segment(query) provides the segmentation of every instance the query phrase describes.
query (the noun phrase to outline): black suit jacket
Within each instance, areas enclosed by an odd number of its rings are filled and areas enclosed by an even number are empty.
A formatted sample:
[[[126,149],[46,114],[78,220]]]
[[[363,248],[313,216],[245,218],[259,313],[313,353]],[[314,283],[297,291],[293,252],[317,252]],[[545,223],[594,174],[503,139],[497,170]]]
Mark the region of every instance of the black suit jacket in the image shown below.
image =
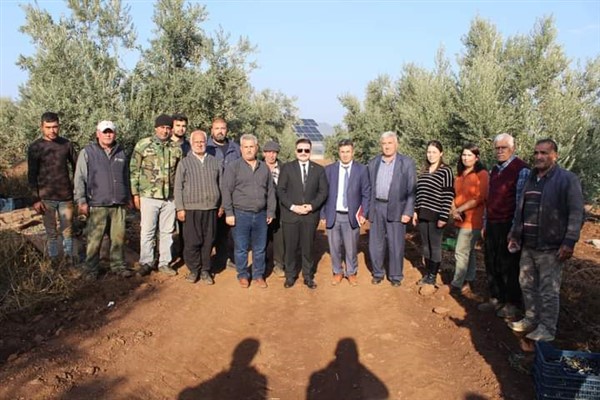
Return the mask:
[[[299,161],[295,160],[282,165],[278,182],[277,192],[281,209],[281,218],[282,222],[293,223],[298,222],[303,218],[310,218],[318,222],[320,213],[320,209],[326,201],[328,193],[328,183],[326,177],[324,168],[316,163],[309,161],[306,185],[302,186],[302,179]],[[302,204],[311,204],[312,208],[312,212],[306,215],[302,216],[295,213],[290,210],[291,205],[300,205]]]

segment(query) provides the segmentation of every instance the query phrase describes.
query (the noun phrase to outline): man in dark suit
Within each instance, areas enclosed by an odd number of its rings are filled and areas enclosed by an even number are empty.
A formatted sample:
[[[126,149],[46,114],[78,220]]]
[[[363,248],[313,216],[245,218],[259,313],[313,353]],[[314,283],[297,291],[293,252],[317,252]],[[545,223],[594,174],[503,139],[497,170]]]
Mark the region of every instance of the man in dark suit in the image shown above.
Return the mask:
[[[416,170],[414,160],[398,153],[398,140],[395,132],[386,132],[381,135],[380,143],[383,154],[377,156],[369,162],[368,167],[370,181],[372,185],[369,218],[371,225],[369,235],[369,249],[373,268],[372,273],[372,284],[381,284],[385,274],[384,263],[386,244],[389,254],[388,278],[393,286],[400,286],[403,278],[403,260],[404,256],[406,224],[410,222],[414,211],[416,180]]]
[[[315,232],[319,221],[320,209],[326,200],[328,192],[328,184],[323,167],[309,160],[312,146],[311,141],[305,137],[296,141],[296,160],[283,165],[279,178],[277,191],[281,208],[281,219],[283,227],[285,251],[284,261],[286,278],[284,287],[289,288],[293,286],[298,275],[297,256],[299,252],[302,260],[302,273],[305,285],[311,289],[318,287],[314,281],[315,268],[313,254]]]
[[[353,160],[354,148],[351,139],[342,139],[338,145],[339,161],[326,167],[325,171],[329,186],[329,193],[327,201],[321,212],[321,217],[326,220],[327,235],[332,263],[333,272],[332,285],[338,285],[345,276],[349,282],[353,287],[357,285],[357,272],[358,268],[357,249],[361,225],[365,222],[365,217],[368,213],[370,197],[370,185],[367,167]],[[342,266],[343,256],[345,260],[345,272]],[[345,254],[342,254],[342,246],[345,250]]]

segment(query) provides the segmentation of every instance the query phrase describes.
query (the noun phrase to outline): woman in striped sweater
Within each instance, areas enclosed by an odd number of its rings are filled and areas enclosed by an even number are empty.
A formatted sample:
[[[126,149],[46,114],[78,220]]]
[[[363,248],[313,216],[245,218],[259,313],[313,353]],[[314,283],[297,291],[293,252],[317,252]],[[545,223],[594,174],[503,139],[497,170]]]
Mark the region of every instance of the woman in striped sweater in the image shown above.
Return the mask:
[[[418,226],[422,243],[422,250],[426,268],[426,273],[419,282],[420,285],[435,285],[437,275],[441,262],[441,254],[442,234],[448,220],[454,195],[454,182],[452,170],[443,161],[443,148],[441,143],[435,139],[427,143],[426,161],[417,180],[415,211],[413,219],[413,225]]]
[[[457,167],[457,176],[455,182],[455,197],[451,213],[453,217],[455,226],[459,228],[455,253],[456,264],[454,277],[451,283],[451,292],[458,294],[467,294],[470,290],[468,284],[475,279],[476,267],[476,255],[473,250],[476,243],[480,238],[483,224],[484,209],[488,191],[489,178],[488,173],[481,162],[479,148],[474,144],[469,143],[463,147]]]

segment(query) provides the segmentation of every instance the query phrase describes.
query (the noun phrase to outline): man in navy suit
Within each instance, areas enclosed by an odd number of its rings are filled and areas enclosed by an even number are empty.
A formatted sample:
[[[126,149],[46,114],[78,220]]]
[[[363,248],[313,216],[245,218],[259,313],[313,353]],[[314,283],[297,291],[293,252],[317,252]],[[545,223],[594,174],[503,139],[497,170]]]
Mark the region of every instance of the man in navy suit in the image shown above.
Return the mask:
[[[354,287],[358,283],[356,274],[358,269],[357,248],[361,226],[365,221],[365,216],[368,215],[370,196],[370,185],[367,167],[353,160],[354,151],[353,142],[349,139],[342,139],[338,145],[339,161],[326,167],[325,171],[329,186],[329,193],[327,201],[321,212],[321,216],[326,222],[327,234],[333,270],[332,285],[338,285],[345,276],[349,282]],[[342,266],[343,256],[345,260],[345,272]],[[342,245],[345,251],[342,255]]]
[[[386,245],[389,254],[388,278],[393,286],[400,286],[403,278],[403,260],[404,256],[406,224],[410,222],[414,211],[416,180],[416,170],[414,160],[398,153],[398,140],[395,132],[388,131],[382,134],[380,140],[382,154],[377,156],[369,162],[368,166],[370,182],[372,187],[369,216],[370,225],[369,240],[369,248],[372,265],[372,284],[380,284],[385,276],[384,263]]]
[[[328,184],[323,167],[309,160],[312,146],[311,140],[302,137],[296,141],[296,159],[282,166],[277,189],[281,211],[281,220],[283,228],[285,253],[284,258],[286,279],[284,285],[285,289],[293,286],[298,275],[297,262],[297,256],[299,252],[302,260],[302,273],[305,285],[311,289],[316,289],[317,285],[314,281],[315,270],[313,253],[315,232],[319,221],[320,209],[327,198],[328,190]]]

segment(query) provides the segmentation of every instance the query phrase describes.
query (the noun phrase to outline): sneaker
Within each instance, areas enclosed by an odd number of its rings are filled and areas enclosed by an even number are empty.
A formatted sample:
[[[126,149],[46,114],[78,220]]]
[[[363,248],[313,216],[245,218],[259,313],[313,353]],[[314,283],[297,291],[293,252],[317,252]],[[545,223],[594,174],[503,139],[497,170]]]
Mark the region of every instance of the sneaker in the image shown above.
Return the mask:
[[[381,283],[383,280],[383,278],[379,277],[373,277],[371,281],[371,282],[373,285],[377,285],[381,284]]]
[[[527,338],[534,341],[543,341],[547,342],[555,340],[555,336],[550,333],[544,325],[540,324],[539,324],[535,330],[527,335],[526,334],[526,338]]]
[[[177,273],[173,268],[168,265],[162,265],[164,266],[159,266],[158,270],[166,275],[170,276],[174,276],[178,274]]]
[[[186,277],[186,281],[192,283],[196,283],[198,279],[198,272],[189,272]]]
[[[260,278],[259,279],[255,279],[252,281],[252,285],[257,287],[260,288],[265,289],[268,287],[266,282],[264,279]]]
[[[202,271],[200,274],[200,279],[204,284],[209,285],[214,285],[214,281],[212,277],[208,271]]]
[[[356,275],[349,275],[347,278],[351,286],[357,286],[358,284],[358,280]]]
[[[511,304],[505,304],[503,307],[497,310],[496,315],[501,318],[515,318],[518,311],[517,307]]]
[[[239,281],[240,287],[245,289],[249,287],[249,282],[247,278],[240,278]]]
[[[140,265],[139,271],[138,271],[141,276],[145,276],[150,274],[153,269],[152,265],[148,264],[144,264]]]
[[[391,281],[391,286],[394,287],[400,287],[401,285],[401,281],[399,280],[394,280],[396,279],[392,280]]]
[[[489,312],[490,311],[495,311],[502,307],[502,306],[496,298],[490,298],[487,302],[479,304],[477,308],[478,308],[479,311]]]
[[[280,264],[275,264],[275,265],[272,272],[273,274],[274,275],[279,278],[284,278],[285,276],[285,272],[283,268]]]
[[[508,325],[510,329],[516,332],[529,332],[533,330],[536,325],[534,321],[533,321],[528,318],[524,318],[520,320],[508,322],[507,326]]]
[[[335,286],[341,283],[343,278],[342,274],[334,274],[332,278],[331,285]]]

